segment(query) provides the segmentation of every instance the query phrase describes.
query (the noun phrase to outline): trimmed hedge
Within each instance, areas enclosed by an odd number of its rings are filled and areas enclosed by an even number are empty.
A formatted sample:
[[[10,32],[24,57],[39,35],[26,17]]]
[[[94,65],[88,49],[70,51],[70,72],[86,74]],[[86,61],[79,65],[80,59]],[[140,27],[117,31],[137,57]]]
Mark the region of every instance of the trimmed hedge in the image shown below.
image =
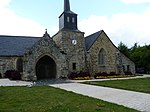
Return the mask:
[[[116,72],[110,72],[110,76],[116,76],[117,75]]]
[[[0,72],[0,78],[2,78],[2,74]]]
[[[83,79],[87,79],[87,77],[90,78],[91,76],[92,75],[88,72],[82,72],[82,71],[78,73],[76,72],[71,72],[68,76],[69,79],[81,79],[79,78]]]
[[[98,72],[100,73],[96,73],[94,76],[94,78],[96,78],[100,76],[105,76],[105,77],[109,75],[108,73],[104,72]]]
[[[121,74],[116,74],[116,72],[110,72],[109,74],[105,72],[98,72],[100,73],[96,73],[94,76],[95,79],[104,78],[115,77],[117,77]]]
[[[4,74],[6,75],[3,77],[11,79],[12,80],[21,80],[21,76],[20,72],[19,72],[15,70],[7,70]]]
[[[130,72],[125,72],[125,75],[134,75]]]

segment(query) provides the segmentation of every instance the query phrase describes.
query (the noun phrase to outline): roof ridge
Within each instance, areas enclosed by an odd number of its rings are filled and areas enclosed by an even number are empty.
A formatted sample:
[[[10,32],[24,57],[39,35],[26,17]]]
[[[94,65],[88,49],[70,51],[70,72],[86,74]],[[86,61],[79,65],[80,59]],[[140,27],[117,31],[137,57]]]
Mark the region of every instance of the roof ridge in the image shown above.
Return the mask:
[[[99,30],[101,31],[98,31],[87,36],[85,38],[89,37],[97,33],[99,33],[103,31],[104,30]]]
[[[8,35],[0,35],[0,39],[1,37],[5,37],[8,38],[6,37],[19,38],[42,38],[42,36],[40,37],[36,36],[38,37],[34,36],[20,36]]]
[[[95,42],[99,36],[103,31],[104,30],[100,30],[100,31],[94,33],[86,37],[85,38],[85,42],[86,50],[89,50],[91,47]]]

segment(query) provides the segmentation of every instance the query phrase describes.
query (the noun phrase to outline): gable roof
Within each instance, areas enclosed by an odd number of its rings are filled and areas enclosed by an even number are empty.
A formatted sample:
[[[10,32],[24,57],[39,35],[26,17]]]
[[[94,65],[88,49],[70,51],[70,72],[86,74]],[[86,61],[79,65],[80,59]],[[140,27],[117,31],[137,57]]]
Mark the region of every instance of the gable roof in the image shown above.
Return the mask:
[[[102,30],[100,31],[99,31],[90,35],[86,37],[85,38],[85,45],[87,52],[95,42],[103,30]]]
[[[128,56],[123,53],[117,48],[119,47],[116,47],[112,41],[110,39],[106,33],[102,30],[100,31],[99,31],[90,35],[86,37],[85,38],[85,46],[87,51],[90,49],[97,39],[98,37],[99,39],[99,37],[103,31],[104,33],[109,40],[115,48],[119,51],[120,51],[120,53],[121,53],[134,63],[134,61]]]
[[[0,35],[0,56],[23,56],[26,50],[28,50],[30,48],[37,42],[41,39],[41,37],[37,37],[21,36],[12,36]]]

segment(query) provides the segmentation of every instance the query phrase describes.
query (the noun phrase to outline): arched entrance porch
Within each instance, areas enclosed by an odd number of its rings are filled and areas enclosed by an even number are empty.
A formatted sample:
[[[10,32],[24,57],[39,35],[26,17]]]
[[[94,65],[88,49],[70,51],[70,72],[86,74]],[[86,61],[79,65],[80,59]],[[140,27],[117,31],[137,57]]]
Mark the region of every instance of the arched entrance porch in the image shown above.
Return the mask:
[[[56,64],[54,60],[50,57],[49,56],[45,56],[40,59],[38,61],[36,65],[36,72],[37,80],[46,79],[52,79],[56,78]]]

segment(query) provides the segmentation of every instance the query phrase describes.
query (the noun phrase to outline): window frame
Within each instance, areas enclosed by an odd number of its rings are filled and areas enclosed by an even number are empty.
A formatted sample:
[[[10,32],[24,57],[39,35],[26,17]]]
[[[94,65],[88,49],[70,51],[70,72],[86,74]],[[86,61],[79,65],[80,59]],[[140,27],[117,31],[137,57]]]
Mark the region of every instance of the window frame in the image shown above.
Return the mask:
[[[106,65],[106,53],[104,49],[102,48],[101,48],[98,55],[98,64],[102,66]]]

